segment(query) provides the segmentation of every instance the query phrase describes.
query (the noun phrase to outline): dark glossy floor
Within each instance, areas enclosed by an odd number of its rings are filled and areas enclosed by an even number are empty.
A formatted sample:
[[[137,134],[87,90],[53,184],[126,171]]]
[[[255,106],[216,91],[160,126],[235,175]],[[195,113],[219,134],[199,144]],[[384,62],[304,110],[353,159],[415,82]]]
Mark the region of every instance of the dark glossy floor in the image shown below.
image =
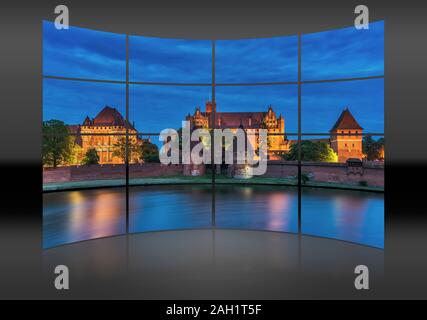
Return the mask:
[[[131,298],[154,299],[259,299],[308,298],[359,298],[374,297],[376,289],[380,287],[383,280],[384,268],[384,251],[378,249],[336,240],[283,233],[258,231],[206,229],[157,232],[134,234],[81,242],[54,248],[43,251],[43,271],[48,283],[54,279],[53,268],[59,264],[66,264],[70,270],[70,291],[59,293],[52,287],[46,293],[53,298]],[[363,292],[354,289],[354,267],[360,263],[369,266],[371,290]]]

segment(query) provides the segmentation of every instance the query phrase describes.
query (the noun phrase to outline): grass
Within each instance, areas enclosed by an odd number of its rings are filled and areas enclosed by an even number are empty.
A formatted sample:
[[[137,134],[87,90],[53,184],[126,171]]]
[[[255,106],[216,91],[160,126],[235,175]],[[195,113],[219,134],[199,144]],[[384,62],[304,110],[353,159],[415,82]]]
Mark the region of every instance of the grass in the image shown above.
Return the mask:
[[[71,190],[84,189],[112,187],[124,187],[126,182],[125,179],[106,179],[104,180],[76,181],[72,182],[49,183],[43,185],[43,191],[47,192]],[[131,186],[142,185],[168,185],[191,184],[211,184],[211,175],[206,175],[201,177],[183,176],[153,177],[151,178],[136,178],[128,180]],[[225,175],[217,175],[215,178],[216,184],[253,185],[274,185],[297,186],[297,179],[293,178],[278,178],[256,177],[249,179],[238,179],[230,178]],[[330,182],[325,182],[307,181],[304,186],[353,190],[367,191],[384,192],[384,188],[370,186],[345,184]]]

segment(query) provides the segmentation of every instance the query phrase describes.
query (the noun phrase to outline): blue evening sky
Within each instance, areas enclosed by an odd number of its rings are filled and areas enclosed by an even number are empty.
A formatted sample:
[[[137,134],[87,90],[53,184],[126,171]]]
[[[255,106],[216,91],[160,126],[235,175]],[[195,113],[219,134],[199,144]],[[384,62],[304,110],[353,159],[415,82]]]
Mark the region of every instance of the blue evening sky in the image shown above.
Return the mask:
[[[216,83],[239,83],[262,82],[273,82],[298,81],[298,40],[297,36],[287,36],[285,37],[278,37],[259,39],[225,40],[216,41],[215,55],[216,79]]]
[[[82,124],[87,114],[91,118],[95,117],[101,110],[101,109],[107,105],[117,108],[125,117],[125,109],[126,105],[125,96],[125,85],[121,84],[99,83],[63,80],[49,79],[43,79],[43,120],[57,119],[63,121],[67,124]]]
[[[313,80],[375,76],[384,75],[384,21],[370,23],[368,30],[363,29],[359,30],[351,27],[303,35],[302,38],[302,80]]]
[[[130,85],[129,106],[129,118],[131,122],[135,121],[135,125],[138,131],[151,133],[160,132],[161,130],[170,128],[177,129],[182,126],[181,122],[184,120],[188,113],[194,114],[196,106],[200,106],[203,111],[205,103],[208,99],[211,92],[211,86],[165,86],[151,85],[147,86],[141,85]]]
[[[161,82],[190,83],[211,83],[212,61],[211,55],[212,51],[212,45],[210,40],[193,40],[171,39],[134,36],[129,36],[129,73],[130,81]]]
[[[372,79],[368,80],[363,80],[347,82],[307,84],[302,85],[301,117],[302,133],[328,133],[345,107],[348,107],[350,111],[363,129],[364,133],[380,133],[384,132],[384,79]]]
[[[125,80],[125,36],[116,34],[74,27],[67,30],[55,30],[53,23],[44,21],[43,26],[43,74],[48,75],[92,79]],[[371,23],[369,30],[357,30],[353,27],[302,35],[302,80],[325,79],[363,76],[382,75],[384,71],[384,22]],[[302,129],[306,132],[328,132],[343,108],[348,106],[365,131],[383,132],[384,123],[384,97],[383,79],[361,81],[313,84],[304,84],[302,88]],[[207,40],[192,40],[170,39],[130,36],[130,81],[194,83],[209,83],[211,79],[211,43]],[[297,80],[297,38],[292,36],[261,39],[219,40],[216,47],[216,83],[293,81]],[[145,132],[159,131],[164,128],[179,126],[181,120],[198,105],[204,109],[204,103],[210,98],[211,88],[200,86],[156,86],[130,85],[130,121],[134,121],[138,130]],[[93,117],[106,105],[118,108],[124,116],[125,100],[124,85],[45,79],[43,83],[43,120],[58,119],[70,124],[82,123],[86,115]],[[297,132],[297,87],[293,85],[274,86],[248,86],[216,87],[217,111],[265,111],[270,103],[277,112],[284,114],[286,132]]]
[[[65,29],[57,30],[52,22],[43,21],[43,75],[109,80],[126,80],[126,39],[125,35],[104,32],[70,26],[70,29]]]

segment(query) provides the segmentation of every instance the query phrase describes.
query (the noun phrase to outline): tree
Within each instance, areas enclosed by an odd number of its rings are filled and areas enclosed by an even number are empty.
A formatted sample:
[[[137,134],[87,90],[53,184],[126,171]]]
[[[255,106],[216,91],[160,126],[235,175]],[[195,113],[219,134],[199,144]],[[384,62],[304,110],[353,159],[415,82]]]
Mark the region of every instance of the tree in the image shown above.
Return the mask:
[[[154,144],[149,142],[144,142],[142,145],[142,159],[143,159],[145,163],[153,162],[158,163],[160,162],[159,155],[159,151],[157,145]]]
[[[95,148],[90,148],[92,149],[88,149],[82,161],[82,164],[87,165],[94,165],[99,164],[99,156]]]
[[[42,148],[43,166],[49,166],[56,167],[59,165],[68,163],[72,157],[73,141],[68,135],[69,131],[65,123],[59,120],[50,120],[48,121],[44,121],[42,127],[43,138],[42,141]]]
[[[373,136],[365,136],[363,139],[362,143],[363,153],[366,157],[366,159],[371,161],[378,160],[383,160],[384,156],[383,151],[384,153],[384,138],[381,138],[376,141],[371,137]]]
[[[78,165],[81,163],[83,150],[81,146],[76,141],[76,136],[69,136],[71,146],[70,153],[70,157],[68,161],[69,164],[74,165]]]
[[[128,156],[129,162],[138,162],[139,158],[140,160],[142,156],[142,150],[141,146],[137,143],[136,139],[130,139],[129,137],[128,142]],[[124,163],[126,159],[126,138],[121,136],[113,146],[113,156],[118,157],[123,160]]]
[[[338,157],[334,150],[330,147],[328,143],[321,141],[317,141],[305,140],[301,142],[301,161],[309,161],[332,162],[338,162]],[[298,143],[291,144],[290,150],[286,156],[285,155],[286,160],[298,160]]]

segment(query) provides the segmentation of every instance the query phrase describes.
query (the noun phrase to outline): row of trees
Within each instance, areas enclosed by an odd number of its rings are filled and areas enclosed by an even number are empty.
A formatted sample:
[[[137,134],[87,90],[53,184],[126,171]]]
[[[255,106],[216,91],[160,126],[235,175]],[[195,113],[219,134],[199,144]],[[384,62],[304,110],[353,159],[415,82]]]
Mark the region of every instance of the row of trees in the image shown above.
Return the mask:
[[[301,160],[304,161],[334,162],[338,162],[338,156],[330,146],[327,142],[318,141],[302,140],[301,143]],[[295,161],[298,160],[298,144],[296,143],[291,145],[289,152],[284,156],[286,160],[291,160]]]
[[[99,164],[99,155],[95,149],[88,149],[80,163],[77,157],[82,151],[80,146],[76,143],[75,136],[69,136],[68,128],[63,121],[56,120],[43,121],[43,165],[55,167],[59,165],[86,164]],[[315,141],[305,140],[301,142],[301,161],[337,162],[339,160],[337,155],[327,142],[319,141]],[[128,152],[130,161],[137,162],[141,160],[145,162],[159,162],[159,157],[158,148],[155,144],[144,142],[142,146],[133,141],[129,140]],[[370,136],[364,136],[362,143],[363,153],[366,157],[366,159],[371,161],[384,159],[384,138],[375,140]],[[125,162],[126,142],[126,138],[122,137],[113,145],[113,156],[121,159]],[[292,144],[288,153],[284,155],[284,159],[289,160],[298,160],[298,144]],[[181,134],[180,136],[180,145],[181,143]]]
[[[378,140],[374,140],[371,136],[365,136],[363,139],[362,146],[364,155],[365,155],[367,160],[373,161],[378,160],[384,160],[384,142],[385,144],[384,138],[379,138]]]
[[[328,143],[321,141],[315,141],[305,140],[301,142],[301,160],[304,161],[335,162],[338,162],[338,157],[334,150],[330,147]],[[375,140],[370,136],[364,136],[362,142],[362,151],[367,160],[372,161],[380,160],[384,160],[384,138],[382,138]],[[289,153],[283,157],[287,160],[298,160],[298,144],[292,144]]]
[[[97,151],[93,148],[86,151],[81,161],[79,161],[78,156],[82,151],[81,147],[76,141],[76,136],[70,136],[68,129],[64,122],[57,120],[43,121],[43,139],[42,144],[43,166],[57,167],[59,165],[72,165],[81,164],[86,165],[95,164],[99,164],[100,159]],[[158,148],[155,144],[144,142],[142,146],[129,139],[128,155],[130,160],[136,162],[142,160],[145,162],[159,162]],[[113,156],[122,159],[124,163],[126,156],[126,137],[121,137],[113,146]]]
[[[56,120],[51,120],[47,121],[44,121],[42,129],[43,135],[42,146],[43,166],[49,166],[56,167],[61,164],[72,163],[75,159],[74,160],[75,150],[75,137],[69,136],[68,135],[69,132],[67,127],[62,121]]]

